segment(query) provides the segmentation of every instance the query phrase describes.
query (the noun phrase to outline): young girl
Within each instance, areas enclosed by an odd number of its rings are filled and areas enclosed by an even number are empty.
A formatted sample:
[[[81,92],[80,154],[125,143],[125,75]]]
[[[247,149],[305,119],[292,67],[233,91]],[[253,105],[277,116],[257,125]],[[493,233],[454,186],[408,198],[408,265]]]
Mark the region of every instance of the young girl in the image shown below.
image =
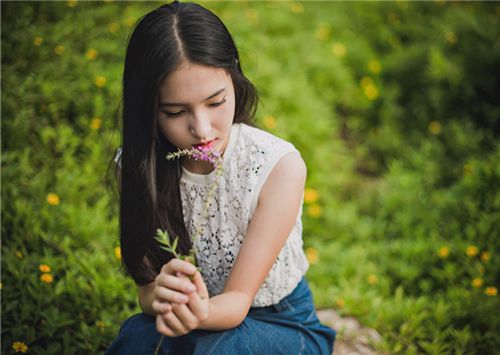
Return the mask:
[[[293,145],[252,126],[251,121],[257,105],[257,91],[242,72],[238,52],[229,31],[216,15],[196,4],[175,2],[160,7],[143,17],[131,35],[126,55],[123,82],[123,146],[117,158],[121,189],[121,244],[124,267],[139,286],[139,302],[143,312],[130,318],[122,325],[119,335],[106,354],[153,354],[160,341],[159,354],[332,354],[335,332],[319,323],[304,274],[309,266],[302,250],[301,225],[302,199],[307,167]],[[218,176],[209,162],[184,157],[179,160],[166,160],[167,153],[191,148],[216,151],[222,154],[222,175]],[[186,255],[194,244],[199,271],[192,263],[177,258],[161,249],[154,237],[157,228],[166,230],[171,237],[179,236],[178,252]],[[216,190],[211,194],[206,214],[202,213],[206,197],[216,178]],[[198,239],[190,239],[199,229],[203,230]]]

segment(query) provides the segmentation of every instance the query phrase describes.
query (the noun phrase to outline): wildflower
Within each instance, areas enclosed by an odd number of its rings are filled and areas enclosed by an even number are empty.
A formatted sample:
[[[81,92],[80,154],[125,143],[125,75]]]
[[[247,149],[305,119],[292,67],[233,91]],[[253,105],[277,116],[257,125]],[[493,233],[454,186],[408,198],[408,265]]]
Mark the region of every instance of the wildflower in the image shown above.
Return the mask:
[[[319,254],[318,250],[312,247],[308,247],[306,250],[306,255],[307,259],[310,264],[315,264],[318,262],[319,258]]]
[[[95,324],[98,329],[101,330],[106,326],[105,322],[98,320],[100,321],[96,321]]]
[[[448,247],[441,247],[438,251],[438,256],[443,259],[447,258],[448,257],[450,252]]]
[[[472,281],[472,286],[478,288],[482,286],[483,284],[483,280],[480,278],[474,278]]]
[[[431,121],[428,126],[428,130],[431,134],[436,135],[440,133],[442,129],[442,124],[436,121]]]
[[[43,41],[42,37],[38,36],[36,36],[33,41],[33,43],[35,46],[39,46],[41,45]]]
[[[44,273],[48,273],[51,272],[51,269],[49,265],[45,264],[41,264],[40,266],[39,264],[39,268],[40,272]]]
[[[485,289],[485,294],[489,296],[496,296],[498,292],[497,288],[495,287],[490,286]]]
[[[23,257],[23,255],[21,251],[17,251],[16,250],[15,255],[18,259],[22,259]]]
[[[482,252],[480,257],[483,262],[488,262],[490,258],[490,253],[486,251]]]
[[[245,17],[250,21],[254,22],[258,21],[258,13],[256,9],[250,8],[245,10]]]
[[[468,176],[472,174],[473,172],[473,165],[470,163],[466,163],[463,168],[463,174],[464,176]]]
[[[91,120],[90,127],[93,130],[97,130],[102,126],[102,122],[101,118],[97,117],[96,117]]]
[[[264,117],[263,122],[264,126],[269,129],[273,129],[277,126],[275,117],[271,115],[268,115]]]
[[[290,7],[291,11],[294,13],[303,13],[304,11],[304,6],[300,3],[292,3]]]
[[[70,0],[67,2],[67,6],[71,8],[74,8],[77,4],[77,0]]]
[[[87,59],[91,61],[96,59],[98,53],[95,49],[91,48],[92,49],[87,50],[86,55]]]
[[[54,193],[49,193],[46,198],[48,204],[54,206],[55,206],[60,204],[60,199],[58,195]]]
[[[457,42],[457,38],[455,33],[451,31],[446,31],[444,35],[447,42],[451,44],[453,44]]]
[[[45,283],[52,283],[53,281],[53,277],[52,275],[48,273],[45,273],[40,276],[40,280]]]
[[[106,83],[106,78],[103,76],[98,76],[96,77],[94,82],[97,87],[104,87]]]
[[[338,57],[341,58],[345,56],[347,51],[345,46],[341,43],[338,42],[333,44],[332,49],[333,54]]]
[[[119,247],[115,247],[114,251],[115,257],[119,260],[121,260],[121,248]]]
[[[64,46],[60,45],[59,45],[54,48],[54,52],[58,55],[62,55],[64,52]]]
[[[326,25],[322,25],[316,30],[315,34],[316,38],[321,41],[325,41],[329,39],[331,32],[330,34],[330,30]]]
[[[15,341],[12,345],[12,349],[16,350],[14,351],[17,352],[26,353],[28,349],[28,346],[23,342],[19,341]]]
[[[320,205],[316,204],[313,204],[309,206],[307,210],[307,214],[311,217],[316,218],[320,217],[322,214],[322,209]]]
[[[319,194],[317,190],[312,188],[306,188],[304,192],[304,202],[309,203],[313,203],[317,201],[319,197]]]
[[[377,88],[372,78],[368,77],[363,77],[360,82],[360,85],[366,97],[370,100],[374,100],[378,97],[379,93]]]
[[[113,22],[108,25],[108,31],[111,33],[115,33],[119,30],[120,26],[118,23],[114,22]]]
[[[342,308],[345,306],[345,302],[344,299],[340,298],[341,299],[337,299],[336,302],[337,307]]]
[[[473,257],[477,255],[479,251],[477,247],[472,245],[471,245],[466,248],[466,252],[467,256],[472,257]]]
[[[0,291],[3,287],[3,283],[0,282]]]
[[[374,274],[370,274],[367,279],[368,283],[371,285],[373,285],[377,283],[378,281],[378,277]]]
[[[132,27],[134,25],[135,21],[135,19],[131,17],[129,17],[125,19],[125,23],[128,27]]]
[[[368,64],[368,68],[372,73],[376,74],[380,73],[381,69],[381,65],[379,61],[374,59],[372,60],[370,60]]]

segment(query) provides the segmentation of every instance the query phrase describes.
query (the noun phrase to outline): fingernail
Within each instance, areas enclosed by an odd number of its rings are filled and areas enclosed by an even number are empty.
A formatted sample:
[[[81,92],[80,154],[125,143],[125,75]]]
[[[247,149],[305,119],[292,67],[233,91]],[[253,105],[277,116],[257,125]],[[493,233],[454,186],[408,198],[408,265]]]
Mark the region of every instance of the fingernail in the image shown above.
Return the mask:
[[[179,302],[183,302],[183,303],[188,301],[188,297],[183,295],[179,295],[181,296],[177,296],[177,301]]]
[[[190,284],[186,287],[188,292],[192,292],[196,291],[196,287],[194,285]]]

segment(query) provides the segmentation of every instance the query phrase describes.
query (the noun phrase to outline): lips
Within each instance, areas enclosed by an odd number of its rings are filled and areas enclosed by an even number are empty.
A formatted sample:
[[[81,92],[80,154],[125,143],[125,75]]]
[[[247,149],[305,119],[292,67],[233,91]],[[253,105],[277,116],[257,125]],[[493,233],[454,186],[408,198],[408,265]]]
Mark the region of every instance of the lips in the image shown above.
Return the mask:
[[[204,149],[211,148],[213,145],[215,141],[215,139],[212,140],[204,143],[202,143],[193,145],[194,148],[199,149]]]

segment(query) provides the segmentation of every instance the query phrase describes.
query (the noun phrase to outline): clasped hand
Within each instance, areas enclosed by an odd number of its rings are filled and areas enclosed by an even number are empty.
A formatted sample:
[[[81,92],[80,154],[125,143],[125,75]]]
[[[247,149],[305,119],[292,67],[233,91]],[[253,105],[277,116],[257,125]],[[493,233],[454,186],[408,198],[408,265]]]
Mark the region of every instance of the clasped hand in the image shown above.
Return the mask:
[[[174,337],[184,335],[197,328],[203,320],[207,318],[209,314],[209,295],[205,284],[200,273],[192,263],[179,259],[173,259],[164,265],[155,280],[154,296],[152,306],[153,309],[156,313],[156,325],[158,332],[167,336]]]

